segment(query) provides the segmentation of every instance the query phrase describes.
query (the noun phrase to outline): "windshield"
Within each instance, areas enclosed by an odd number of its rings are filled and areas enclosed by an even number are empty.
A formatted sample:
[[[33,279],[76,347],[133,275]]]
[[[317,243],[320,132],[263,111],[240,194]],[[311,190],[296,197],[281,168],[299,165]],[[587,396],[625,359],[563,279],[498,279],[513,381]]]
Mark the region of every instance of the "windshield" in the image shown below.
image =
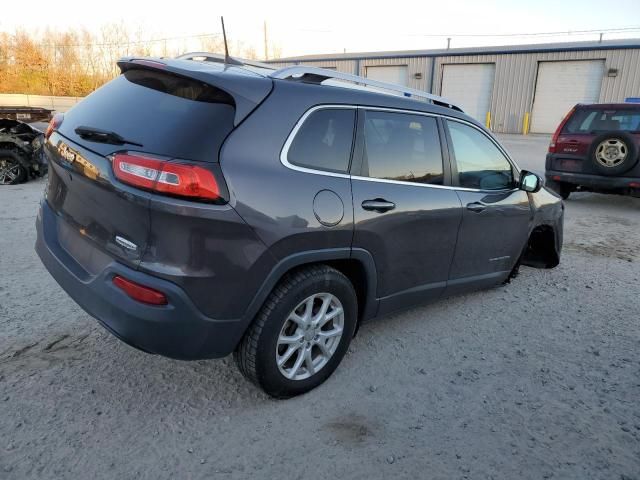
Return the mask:
[[[593,110],[585,109],[577,111],[565,126],[563,133],[586,133],[608,131],[619,131],[636,132],[640,131],[640,109],[608,110]]]

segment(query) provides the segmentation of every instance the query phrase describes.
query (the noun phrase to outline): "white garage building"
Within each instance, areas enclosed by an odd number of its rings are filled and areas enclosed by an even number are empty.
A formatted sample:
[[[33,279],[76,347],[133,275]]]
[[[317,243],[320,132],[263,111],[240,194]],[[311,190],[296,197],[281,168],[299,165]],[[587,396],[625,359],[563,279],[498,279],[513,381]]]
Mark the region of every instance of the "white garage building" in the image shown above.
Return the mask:
[[[269,62],[279,66],[300,64],[327,68],[403,85],[441,95],[459,103],[467,113],[484,123],[489,123],[493,131],[505,133],[521,133],[525,128],[534,133],[552,133],[567,111],[577,103],[597,103],[622,102],[631,97],[640,97],[640,39],[584,42],[436,50],[317,55],[281,59]]]

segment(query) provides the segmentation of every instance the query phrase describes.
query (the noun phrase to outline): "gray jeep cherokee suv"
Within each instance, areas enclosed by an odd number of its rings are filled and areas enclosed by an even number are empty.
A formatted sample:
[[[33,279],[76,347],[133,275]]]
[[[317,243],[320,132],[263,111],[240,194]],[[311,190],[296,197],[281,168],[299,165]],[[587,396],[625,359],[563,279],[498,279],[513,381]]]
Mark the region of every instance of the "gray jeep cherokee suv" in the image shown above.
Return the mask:
[[[118,338],[144,351],[184,360],[223,357],[233,352],[243,374],[274,397],[288,397],[308,391],[323,382],[337,368],[360,322],[424,302],[506,282],[522,264],[546,269],[558,265],[562,242],[563,205],[558,198],[544,189],[538,176],[519,169],[491,133],[446,100],[428,94],[321,69],[292,67],[276,71],[251,64],[222,64],[212,55],[175,59],[124,58],[118,63],[122,74],[86,98],[63,116],[54,117],[46,134],[45,150],[50,165],[48,183],[38,216],[36,250],[49,272],[76,302]]]

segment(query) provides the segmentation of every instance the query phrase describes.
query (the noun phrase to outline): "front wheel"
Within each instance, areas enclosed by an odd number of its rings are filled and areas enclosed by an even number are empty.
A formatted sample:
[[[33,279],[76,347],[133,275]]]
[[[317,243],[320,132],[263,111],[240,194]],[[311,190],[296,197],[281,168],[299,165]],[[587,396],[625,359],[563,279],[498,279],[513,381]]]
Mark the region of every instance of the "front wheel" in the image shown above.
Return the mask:
[[[326,265],[318,265],[298,270],[285,276],[272,292],[245,335],[234,355],[241,372],[250,380],[270,395],[279,398],[287,398],[307,392],[324,382],[336,369],[346,352],[355,331],[357,320],[357,301],[353,285],[342,273]]]
[[[28,178],[28,173],[24,166],[21,164],[19,155],[11,150],[0,150],[0,185],[15,185],[23,182]]]

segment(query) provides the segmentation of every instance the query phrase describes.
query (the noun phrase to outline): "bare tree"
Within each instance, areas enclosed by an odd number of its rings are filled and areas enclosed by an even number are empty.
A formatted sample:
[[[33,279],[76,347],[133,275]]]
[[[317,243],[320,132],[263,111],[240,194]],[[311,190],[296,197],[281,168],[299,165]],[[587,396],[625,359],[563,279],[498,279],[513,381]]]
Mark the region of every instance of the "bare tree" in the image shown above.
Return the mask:
[[[173,57],[194,49],[219,53],[225,53],[222,34],[214,34],[189,38],[149,40],[141,27],[131,30],[124,22],[105,25],[94,33],[83,29],[30,31],[18,30],[13,33],[0,32],[0,93],[20,93],[73,96],[84,96],[119,74],[117,60],[123,56],[156,56]],[[229,39],[230,55],[251,59],[258,59],[256,48],[241,41]],[[280,56],[279,46],[270,44],[270,58]]]

